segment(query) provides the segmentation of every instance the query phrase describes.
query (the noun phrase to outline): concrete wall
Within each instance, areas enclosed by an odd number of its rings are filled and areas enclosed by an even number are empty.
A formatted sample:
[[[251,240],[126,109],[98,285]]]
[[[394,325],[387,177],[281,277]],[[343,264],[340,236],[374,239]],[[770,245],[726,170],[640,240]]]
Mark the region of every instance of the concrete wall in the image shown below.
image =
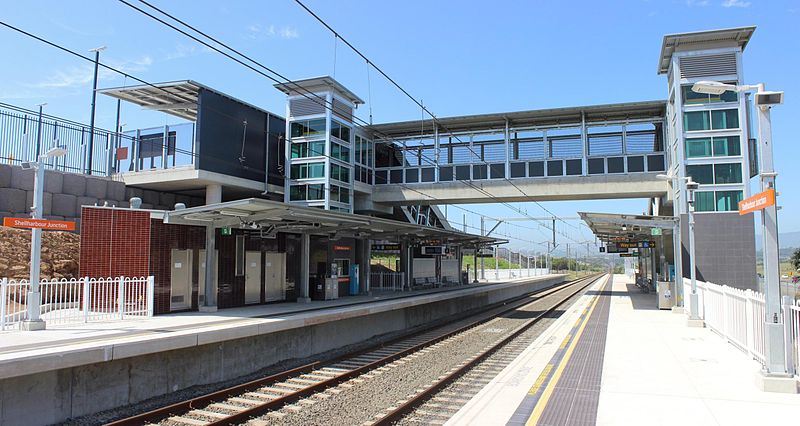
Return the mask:
[[[292,360],[321,359],[320,355],[350,345],[366,342],[370,345],[387,340],[402,332],[488,305],[497,303],[563,281],[563,275],[507,286],[501,285],[489,287],[485,290],[443,300],[370,314],[368,309],[363,309],[363,315],[340,320],[335,313],[326,314],[327,322],[242,338],[234,338],[247,334],[245,329],[259,326],[251,324],[224,331],[224,338],[212,343],[94,363],[84,361],[81,365],[49,371],[44,366],[36,373],[0,380],[0,424],[7,426],[49,424],[126,405],[193,386],[220,382],[249,374],[278,363]],[[136,347],[141,350],[145,341]]]
[[[755,240],[754,221],[752,214],[740,216],[737,211],[728,213],[719,213],[695,214],[696,256],[696,276],[698,280],[744,289],[758,290],[758,282],[756,274]],[[681,234],[684,278],[690,277],[690,269],[688,226],[688,215],[681,215]]]
[[[189,206],[204,204],[201,198],[127,187],[123,182],[118,182],[106,177],[99,177],[47,170],[45,174],[45,183],[43,201],[43,216],[48,219],[67,220],[79,222],[82,205],[102,205],[107,202],[111,206],[128,207],[128,200],[135,196],[143,199],[142,208],[172,210],[176,202],[182,202]],[[0,218],[11,216],[21,217],[29,215],[33,201],[34,170],[23,170],[20,166],[0,164]]]

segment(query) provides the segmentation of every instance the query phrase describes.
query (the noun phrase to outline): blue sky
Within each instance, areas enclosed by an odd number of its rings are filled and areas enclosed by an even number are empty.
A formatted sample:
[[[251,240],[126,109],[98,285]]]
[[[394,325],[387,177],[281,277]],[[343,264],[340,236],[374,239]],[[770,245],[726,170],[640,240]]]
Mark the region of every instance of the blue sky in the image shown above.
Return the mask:
[[[800,230],[800,203],[794,183],[800,181],[800,147],[790,125],[800,114],[798,71],[800,67],[800,1],[691,0],[582,2],[509,1],[479,2],[408,1],[396,2],[306,0],[313,9],[436,114],[443,116],[661,99],[666,97],[666,78],[655,73],[663,34],[747,25],[759,26],[744,55],[746,81],[766,83],[768,89],[786,91],[786,104],[772,110],[782,232]],[[101,45],[109,46],[102,56],[104,62],[151,82],[192,79],[283,116],[284,98],[269,81],[115,1],[80,1],[4,2],[2,20],[82,52]],[[152,1],[157,5],[242,50],[291,79],[330,74],[370,103],[375,123],[421,118],[421,110],[372,71],[368,84],[366,64],[342,44],[291,0],[249,1]],[[0,101],[31,109],[45,101],[47,113],[88,123],[92,66],[0,27]],[[638,213],[645,209],[645,200],[543,203],[547,209],[558,215],[575,216],[577,210]],[[123,121],[129,128],[176,123],[178,119],[128,105],[123,108]],[[502,225],[499,232],[515,236],[513,246],[524,247],[547,238],[546,231]],[[115,101],[99,96],[97,120],[101,127],[113,128]],[[466,207],[496,217],[518,215],[502,205],[482,205]],[[101,73],[101,88],[133,83],[110,73]],[[559,228],[579,240],[590,237],[587,229],[560,224]],[[547,213],[530,202],[518,205],[536,217]],[[462,212],[449,208],[451,220],[461,223]],[[468,214],[467,225],[479,226],[478,216]],[[369,107],[361,107],[358,115],[367,119]],[[536,229],[535,223],[521,224]]]

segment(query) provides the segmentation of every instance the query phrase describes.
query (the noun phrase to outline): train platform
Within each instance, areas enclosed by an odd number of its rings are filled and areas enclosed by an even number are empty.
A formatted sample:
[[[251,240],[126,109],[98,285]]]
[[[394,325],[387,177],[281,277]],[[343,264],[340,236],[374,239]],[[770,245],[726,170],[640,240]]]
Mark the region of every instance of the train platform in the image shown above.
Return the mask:
[[[755,377],[761,365],[708,329],[687,327],[685,315],[657,309],[656,295],[641,293],[626,275],[615,275],[608,281],[600,281],[574,304],[516,359],[467,403],[447,424],[452,425],[480,424],[485,425],[632,425],[654,424],[725,425],[781,424],[800,418],[800,395],[762,392],[757,386]]]
[[[396,334],[481,307],[498,303],[563,282],[566,276],[553,274],[498,283],[472,284],[466,286],[343,298],[306,304],[286,303],[227,309],[212,313],[190,312],[156,316],[148,319],[101,323],[97,322],[37,331],[9,331],[0,333],[0,416],[0,424],[13,424],[25,410],[34,410],[35,401],[20,399],[14,389],[24,388],[54,403],[38,409],[47,424],[133,403],[193,386],[222,382],[253,373],[267,367],[295,360],[313,361],[322,354],[369,342],[377,342]]]

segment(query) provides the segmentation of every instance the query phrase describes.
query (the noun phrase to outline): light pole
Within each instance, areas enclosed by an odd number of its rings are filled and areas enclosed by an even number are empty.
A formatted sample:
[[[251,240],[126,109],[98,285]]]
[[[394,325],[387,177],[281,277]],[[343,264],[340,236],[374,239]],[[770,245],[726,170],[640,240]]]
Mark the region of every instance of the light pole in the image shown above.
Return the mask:
[[[794,368],[789,365],[786,349],[780,288],[779,254],[777,212],[775,203],[762,210],[763,256],[765,287],[765,334],[765,376],[784,376]],[[693,85],[692,90],[698,93],[711,94],[721,94],[726,91],[743,92],[755,91],[755,103],[758,115],[758,139],[760,147],[760,178],[762,191],[775,190],[775,179],[777,174],[774,169],[770,111],[771,107],[783,103],[783,92],[766,91],[763,83],[752,85],[739,85],[727,84],[715,81],[699,81]]]
[[[684,180],[687,194],[688,217],[689,223],[689,246],[690,268],[691,292],[689,296],[689,318],[688,322],[690,326],[703,326],[702,320],[699,316],[699,298],[696,289],[696,266],[695,245],[694,194],[695,190],[699,188],[699,184],[693,181],[691,177],[679,177],[675,175],[665,175],[661,174],[656,177],[663,180]],[[683,277],[682,271],[675,276]],[[676,279],[676,287],[679,285]],[[682,279],[680,284],[682,287]]]
[[[20,324],[21,329],[30,331],[45,329],[45,323],[40,317],[40,308],[41,304],[40,291],[41,233],[42,228],[32,228],[31,234],[30,277],[30,286],[26,301],[27,309],[27,319]],[[42,219],[43,206],[44,168],[46,160],[66,155],[67,151],[62,147],[53,147],[44,154],[37,157],[37,161],[20,164],[25,169],[34,169],[34,202],[31,213],[32,219]]]
[[[86,173],[90,175],[92,174],[93,147],[94,141],[95,120],[96,100],[97,86],[98,80],[99,60],[100,52],[106,49],[106,46],[96,48],[88,50],[95,53],[94,70],[93,85],[91,106],[90,125],[90,130],[88,144],[88,151],[87,168]]]

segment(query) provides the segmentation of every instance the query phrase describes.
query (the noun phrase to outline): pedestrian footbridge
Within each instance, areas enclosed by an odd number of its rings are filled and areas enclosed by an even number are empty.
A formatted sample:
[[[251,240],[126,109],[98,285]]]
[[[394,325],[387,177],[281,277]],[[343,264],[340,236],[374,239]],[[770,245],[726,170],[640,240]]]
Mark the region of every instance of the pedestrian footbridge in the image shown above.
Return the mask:
[[[664,148],[664,120],[666,103],[662,101],[643,102],[480,115],[377,125],[372,128],[376,139],[373,202],[390,204],[421,204],[538,201],[662,197],[668,193],[668,183],[655,177],[670,168],[670,159]]]

